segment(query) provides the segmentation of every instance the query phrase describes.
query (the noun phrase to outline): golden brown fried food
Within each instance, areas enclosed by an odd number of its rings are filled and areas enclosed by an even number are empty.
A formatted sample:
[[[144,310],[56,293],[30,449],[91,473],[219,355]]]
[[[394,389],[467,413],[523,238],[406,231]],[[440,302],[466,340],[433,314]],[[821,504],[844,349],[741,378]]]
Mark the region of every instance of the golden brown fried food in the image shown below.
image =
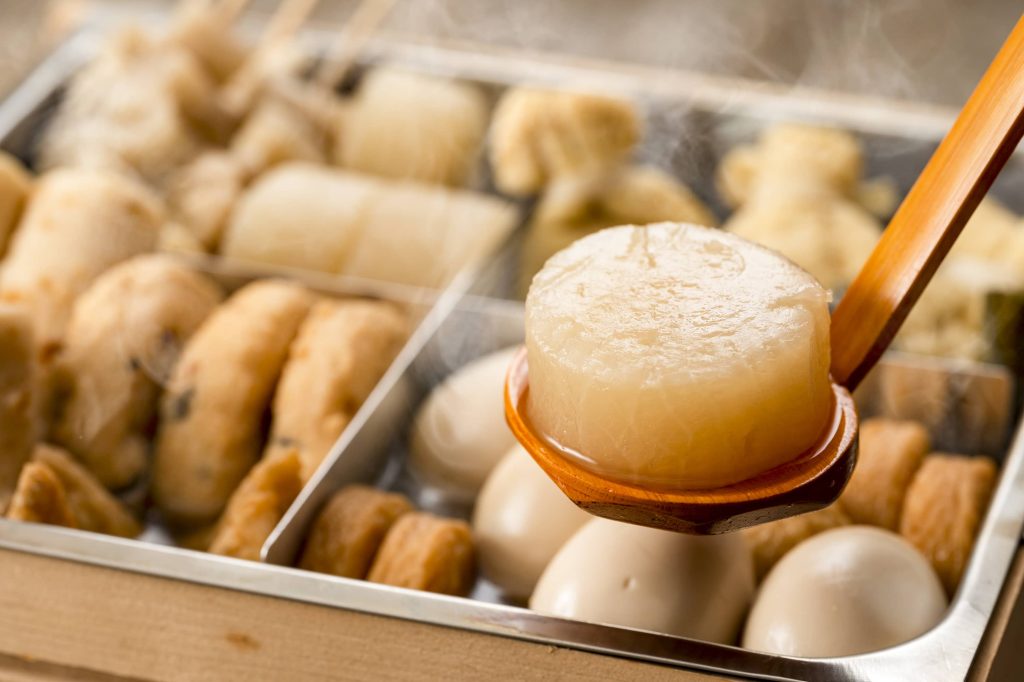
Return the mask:
[[[490,161],[497,187],[503,192],[514,195],[536,194],[557,179],[601,176],[614,170],[628,159],[641,135],[641,125],[637,111],[631,103],[622,100],[589,94],[520,88],[506,92],[497,105],[490,128]]]
[[[23,309],[0,303],[0,514],[6,508],[18,481],[20,471],[31,455],[40,431],[40,427],[33,402],[34,386],[36,375],[33,340],[30,319]]]
[[[365,486],[351,485],[336,493],[322,509],[312,527],[299,562],[300,568],[345,577],[362,579],[366,577],[384,539],[395,522],[403,515],[413,510],[411,503],[401,494],[389,493]]]
[[[66,493],[67,501],[78,528],[89,531],[131,538],[137,536],[142,529],[139,523],[118,499],[109,493],[90,473],[63,450],[46,444],[41,444],[36,447],[32,460],[47,465],[58,477]]]
[[[954,595],[964,571],[994,488],[997,473],[995,463],[986,457],[973,457],[936,453],[927,456],[907,490],[899,532],[930,560],[949,595]]]
[[[230,496],[258,458],[261,445],[261,419],[268,406],[290,344],[315,297],[305,288],[293,282],[271,280],[255,282],[242,288],[209,316],[189,341],[171,377],[161,404],[161,421],[157,437],[152,488],[154,500],[169,521],[179,525],[200,526],[218,518]]]
[[[145,433],[156,413],[160,387],[166,383],[186,341],[219,303],[223,294],[215,282],[165,255],[146,255],[124,262],[105,273],[77,300],[68,326],[66,347],[57,362],[58,378],[67,398],[53,430],[55,440],[76,455],[106,487],[114,489],[128,485],[142,473],[148,458],[149,441]]]
[[[143,186],[116,174],[63,168],[42,176],[13,240],[0,277],[0,300],[23,306],[32,314],[37,346],[50,351],[60,343],[75,300],[99,275],[110,267],[134,255],[152,250],[156,245],[163,216],[159,200]]]
[[[895,531],[899,528],[899,522],[907,490],[914,476],[931,447],[929,435],[924,426],[914,421],[875,418],[866,420],[861,424],[857,465],[839,500],[840,505],[854,523],[875,525]]]
[[[463,521],[437,517],[424,512],[402,514],[389,530],[370,569],[367,579],[374,582],[453,595],[467,595],[472,588],[475,577],[475,551],[469,526]]]
[[[849,524],[850,520],[838,505],[833,505],[820,510],[746,528],[741,531],[751,549],[754,561],[755,577],[757,581],[763,579],[774,565],[788,552],[804,540],[829,529]]]
[[[256,561],[260,559],[261,547],[301,490],[302,484],[300,473],[301,462],[297,450],[291,449],[266,457],[253,467],[232,495],[211,539],[208,551],[217,554]]]
[[[6,514],[7,518],[21,521],[39,523],[75,528],[77,524],[60,479],[49,466],[41,462],[28,462],[23,468],[17,482],[17,486]]]
[[[295,447],[301,452],[303,481],[309,479],[400,350],[409,331],[406,315],[390,304],[371,301],[340,301],[324,300],[315,304],[303,323],[289,352],[273,402],[273,418],[269,452]]]
[[[0,256],[5,252],[9,240],[27,203],[32,184],[31,177],[18,160],[5,152],[0,151]]]

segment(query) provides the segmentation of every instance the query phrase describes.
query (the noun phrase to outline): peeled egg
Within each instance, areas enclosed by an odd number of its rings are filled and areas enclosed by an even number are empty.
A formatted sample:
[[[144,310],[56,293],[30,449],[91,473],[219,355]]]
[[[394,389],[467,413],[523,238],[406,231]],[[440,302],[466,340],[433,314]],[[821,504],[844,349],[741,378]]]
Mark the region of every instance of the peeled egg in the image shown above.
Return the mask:
[[[410,447],[410,467],[416,476],[425,483],[444,492],[454,501],[468,502],[473,499],[498,461],[516,442],[504,418],[503,390],[506,373],[515,349],[510,348],[487,355],[459,369],[433,390],[417,413],[413,424]]]
[[[774,252],[723,231],[685,224],[613,227],[583,238],[552,257],[533,281],[526,302],[526,336],[530,382],[527,409],[534,426],[570,451],[581,453],[581,463],[606,475],[626,481],[693,489],[722,486],[741,481],[785,462],[814,445],[827,422],[832,401],[829,377],[829,295],[810,274]]]
[[[743,639],[743,647],[776,654],[810,657],[846,656],[874,651],[903,643],[929,630],[941,620],[947,605],[942,585],[927,560],[907,542],[892,532],[868,526],[848,526],[827,531],[805,541],[784,556],[768,575],[750,614]]]
[[[516,445],[504,457],[487,478],[476,503],[472,523],[482,572],[492,582],[502,588],[507,597],[526,599],[531,594],[538,579],[550,560],[573,533],[592,517],[572,503],[547,476],[522,447]]]
[[[734,643],[754,592],[752,561],[748,547],[739,534],[700,536],[674,533],[602,519],[593,519],[581,528],[558,552],[543,573],[530,600],[530,607],[545,614],[588,621],[643,629],[672,635],[728,644]]]

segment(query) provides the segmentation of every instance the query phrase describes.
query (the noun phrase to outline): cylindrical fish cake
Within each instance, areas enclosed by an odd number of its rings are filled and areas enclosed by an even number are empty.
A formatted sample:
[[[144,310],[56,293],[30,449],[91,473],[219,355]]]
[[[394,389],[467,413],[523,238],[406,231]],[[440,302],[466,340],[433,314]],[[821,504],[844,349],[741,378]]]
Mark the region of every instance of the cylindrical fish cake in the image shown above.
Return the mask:
[[[301,327],[291,348],[274,398],[270,450],[294,447],[301,453],[303,479],[308,480],[402,347],[408,332],[408,323],[404,314],[391,304],[371,301],[345,301],[323,300],[314,305]]]
[[[120,261],[155,248],[163,216],[159,200],[141,185],[117,174],[77,169],[61,169],[41,177],[0,272],[0,300],[24,306],[32,314],[37,345],[48,350],[59,344],[76,298],[103,272]]]
[[[17,483],[20,471],[32,454],[40,429],[33,403],[35,373],[35,359],[30,317],[23,309],[0,303],[0,514],[6,508]]]
[[[222,516],[218,523],[209,547],[211,553],[256,561],[260,560],[260,549],[301,490],[300,468],[301,464],[297,451],[293,449],[269,455],[255,465],[249,472],[232,495]]]
[[[215,282],[165,255],[146,255],[122,263],[101,276],[76,302],[69,324],[65,349],[57,361],[58,380],[67,397],[53,430],[55,440],[76,455],[106,487],[114,489],[130,484],[141,474],[147,463],[149,443],[144,431],[155,417],[160,388],[168,379],[186,341],[219,303],[223,294]]]
[[[850,524],[850,520],[839,505],[832,505],[820,510],[753,526],[743,529],[742,534],[751,549],[754,562],[755,579],[760,582],[780,559],[802,541],[829,529]]]
[[[152,492],[155,502],[170,522],[182,525],[201,525],[217,519],[235,488],[256,461],[261,448],[261,422],[296,331],[313,302],[313,294],[299,284],[279,280],[260,281],[243,287],[207,319],[186,345],[162,399],[160,425],[157,438]]]
[[[471,591],[475,578],[475,550],[469,526],[461,520],[442,518],[423,512],[415,512],[402,515],[389,530],[371,567],[367,579],[375,582],[445,594],[464,596]]]
[[[18,221],[27,202],[31,187],[31,177],[18,160],[5,152],[0,151],[0,256],[5,251],[10,237],[16,228]]]
[[[876,418],[865,420],[860,427],[857,465],[849,482],[839,499],[840,505],[854,523],[874,525],[895,531],[899,529],[899,522],[907,490],[922,461],[931,448],[928,432],[923,425],[912,421]]]
[[[411,503],[401,494],[384,492],[367,486],[353,485],[341,490],[332,497],[320,512],[312,527],[299,562],[300,568],[343,577],[362,579],[366,577],[384,538],[395,522],[403,515],[413,510]]]
[[[36,447],[32,461],[44,463],[57,475],[66,493],[68,503],[76,522],[77,527],[84,530],[130,538],[138,536],[142,529],[139,523],[121,502],[103,487],[90,473],[63,450],[43,443]]]
[[[14,520],[47,524],[75,528],[77,524],[72,510],[69,505],[64,487],[59,478],[49,466],[42,462],[31,461],[26,464],[21,471],[13,497],[5,517]]]
[[[995,463],[989,458],[936,453],[927,456],[907,490],[900,526],[900,534],[921,551],[933,565],[950,597],[955,593],[968,561],[995,485],[997,473]]]

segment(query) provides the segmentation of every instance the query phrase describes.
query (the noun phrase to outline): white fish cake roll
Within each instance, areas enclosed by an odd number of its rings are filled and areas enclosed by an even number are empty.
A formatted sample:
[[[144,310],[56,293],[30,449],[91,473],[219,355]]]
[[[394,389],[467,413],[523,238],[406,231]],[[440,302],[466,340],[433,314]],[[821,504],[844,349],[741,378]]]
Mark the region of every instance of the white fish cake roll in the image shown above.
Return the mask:
[[[185,342],[220,302],[223,293],[213,281],[164,255],[142,256],[118,265],[103,275],[77,300],[69,323],[66,346],[58,360],[58,375],[67,396],[53,431],[56,441],[76,455],[105,486],[114,489],[129,485],[145,470],[149,447],[145,430],[155,416],[160,388],[168,380]]]
[[[601,175],[613,170],[627,160],[640,138],[642,126],[638,112],[632,104],[624,100],[589,94],[518,88],[505,93],[496,107],[489,134],[489,156],[497,187],[503,192],[514,195],[536,194],[555,179],[567,177]]]
[[[157,243],[163,212],[159,200],[141,185],[119,175],[64,168],[42,176],[11,245],[0,276],[0,299],[24,306],[32,315],[37,343],[46,348],[60,342],[75,299],[106,269],[134,255],[153,250]]]
[[[0,304],[0,515],[7,506],[17,483],[20,471],[31,455],[40,430],[33,404],[34,384],[36,372],[31,320],[22,308]]]
[[[258,179],[241,197],[232,215],[223,240],[221,251],[225,256],[242,260],[335,273],[340,270],[361,229],[360,217],[376,188],[376,184],[357,176],[302,163],[288,163],[272,170]]]
[[[531,381],[527,410],[536,428],[573,452],[583,453],[580,464],[622,481],[691,489],[713,488],[742,481],[790,460],[815,445],[831,414],[828,294],[812,276],[774,252],[721,231],[687,224],[664,223],[613,228],[585,237],[551,258],[533,281],[526,302],[526,343]]]
[[[5,152],[0,151],[0,254],[3,254],[21,216],[31,191],[32,185],[32,178],[19,161]]]
[[[313,306],[293,343],[274,398],[270,450],[297,448],[301,455],[303,480],[308,480],[399,352],[409,332],[409,323],[405,314],[392,304],[372,301],[343,301],[323,300]]]
[[[483,93],[474,86],[434,77],[378,68],[367,76],[357,92],[338,140],[335,156],[339,164],[353,170],[395,179],[408,179],[453,186],[463,185],[468,179],[481,150],[487,124],[488,106]]]
[[[261,447],[261,419],[269,405],[290,344],[313,301],[313,295],[299,284],[278,280],[257,281],[242,288],[205,320],[187,344],[173,372],[162,400],[152,486],[154,500],[167,519],[177,525],[200,526],[218,518],[233,491],[258,458]]]

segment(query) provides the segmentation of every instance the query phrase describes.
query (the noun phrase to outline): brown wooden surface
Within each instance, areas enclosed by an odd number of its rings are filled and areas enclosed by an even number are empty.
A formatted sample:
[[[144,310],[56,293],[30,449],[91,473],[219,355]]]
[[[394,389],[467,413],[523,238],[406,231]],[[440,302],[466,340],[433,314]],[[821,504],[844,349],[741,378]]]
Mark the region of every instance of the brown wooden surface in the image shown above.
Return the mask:
[[[262,680],[562,680],[580,682],[604,680],[687,681],[723,678],[490,635],[329,608],[0,550],[0,680],[40,680],[72,679],[101,682],[124,679],[258,682]]]
[[[839,303],[833,316],[831,329],[832,373],[834,380],[853,390],[892,340],[909,311],[1024,134],[1024,21],[1022,17],[965,105],[955,123],[900,206],[871,255]]]

